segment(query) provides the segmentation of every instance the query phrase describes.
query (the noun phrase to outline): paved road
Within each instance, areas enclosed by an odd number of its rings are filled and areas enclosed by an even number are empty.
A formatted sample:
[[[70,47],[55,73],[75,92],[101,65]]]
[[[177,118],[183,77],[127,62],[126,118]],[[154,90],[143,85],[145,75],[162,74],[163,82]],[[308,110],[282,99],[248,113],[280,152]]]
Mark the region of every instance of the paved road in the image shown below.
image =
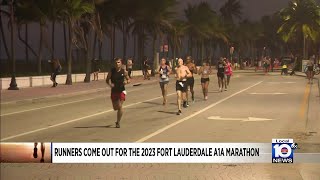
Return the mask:
[[[125,112],[120,129],[113,128],[116,114],[112,109],[108,89],[98,92],[73,96],[67,96],[34,103],[12,104],[1,105],[1,141],[30,142],[38,141],[51,142],[88,142],[92,141],[99,142],[263,142],[268,143],[273,138],[293,138],[301,147],[300,152],[320,152],[319,94],[317,84],[307,85],[305,78],[294,76],[264,75],[256,73],[246,73],[234,75],[228,91],[218,92],[216,78],[212,76],[209,87],[209,100],[204,101],[201,92],[199,79],[196,80],[196,102],[184,110],[180,116],[175,115],[177,110],[174,83],[170,82],[168,105],[163,107],[159,86],[156,82],[140,86],[128,88],[128,95],[125,104]],[[49,177],[57,178],[58,176],[67,179],[77,171],[83,172],[77,175],[86,178],[116,179],[123,177],[127,179],[164,179],[180,177],[184,179],[222,179],[234,177],[241,179],[272,179],[289,177],[293,179],[319,179],[319,164],[304,164],[284,166],[274,165],[254,165],[250,164],[233,166],[225,165],[170,165],[162,164],[112,165],[49,165],[31,165],[5,164],[1,167],[2,175],[7,178],[13,178],[19,175],[12,173],[15,169],[24,174],[35,168],[29,177],[45,177],[46,172]],[[241,121],[249,116],[251,121]],[[84,174],[90,170],[97,173]],[[110,174],[106,174],[103,170],[109,170]],[[172,172],[164,176],[163,172]]]

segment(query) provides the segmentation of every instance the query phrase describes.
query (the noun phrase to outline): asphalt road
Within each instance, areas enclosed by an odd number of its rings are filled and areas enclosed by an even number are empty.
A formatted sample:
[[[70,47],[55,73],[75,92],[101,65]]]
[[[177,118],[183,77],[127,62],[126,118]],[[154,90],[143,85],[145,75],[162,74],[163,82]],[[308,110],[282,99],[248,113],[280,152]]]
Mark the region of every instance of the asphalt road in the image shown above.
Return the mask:
[[[210,80],[209,91],[209,99],[204,102],[201,91],[200,79],[196,78],[195,89],[196,102],[183,110],[180,116],[176,115],[177,110],[175,88],[175,84],[172,80],[169,85],[169,92],[168,105],[162,107],[162,98],[158,83],[154,83],[145,85],[127,88],[128,94],[124,105],[125,110],[120,129],[115,128],[114,123],[117,115],[112,109],[109,89],[98,93],[92,93],[69,97],[64,97],[31,103],[1,105],[1,141],[20,142],[151,142],[259,142],[268,143],[273,138],[293,138],[300,146],[299,152],[320,152],[320,128],[317,107],[310,106],[310,98],[316,98],[316,84],[311,86],[307,84],[305,78],[294,76],[280,76],[276,74],[265,75],[256,73],[248,73],[246,74],[237,74],[232,78],[228,91],[219,92],[216,77],[212,76]],[[312,179],[319,179],[320,173],[314,169],[320,169],[319,164],[311,164],[286,166],[262,165],[229,165],[197,165],[188,172],[192,174],[183,174],[183,167],[188,165],[153,165],[158,167],[159,171],[152,166],[146,171],[150,173],[142,177],[147,177],[153,173],[158,173],[167,169],[176,168],[177,172],[171,175],[173,180],[176,175],[182,177],[208,177],[203,173],[216,168],[226,172],[225,176],[218,173],[209,173],[209,178],[230,177],[236,172],[246,179],[274,179],[287,176],[296,179],[304,179],[303,175]],[[136,169],[132,175],[137,175],[137,179],[141,179],[138,172],[147,165],[93,165],[91,166],[99,173],[97,169],[108,169],[119,173],[119,166],[126,171],[127,168]],[[7,175],[14,170],[24,171],[20,165],[2,165],[1,170]],[[55,177],[55,168],[62,169],[63,165],[42,165],[47,173]],[[67,177],[77,169],[86,168],[91,165],[76,165],[68,167],[70,171],[66,171],[63,177]],[[100,173],[101,175],[87,175],[88,178],[109,177]],[[278,170],[288,171],[281,176],[273,173]],[[127,171],[122,176],[130,178]],[[202,169],[199,174],[194,170],[198,168]],[[121,176],[113,173],[110,178]],[[190,165],[184,169],[191,169]],[[160,175],[155,177],[164,178]],[[37,177],[34,173],[32,177]]]

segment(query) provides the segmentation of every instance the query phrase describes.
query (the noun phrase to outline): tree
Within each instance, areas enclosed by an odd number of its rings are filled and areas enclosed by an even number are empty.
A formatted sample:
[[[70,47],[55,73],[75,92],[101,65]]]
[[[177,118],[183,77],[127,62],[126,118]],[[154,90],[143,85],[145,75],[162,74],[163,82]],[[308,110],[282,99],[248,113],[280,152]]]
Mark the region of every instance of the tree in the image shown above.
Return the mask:
[[[289,6],[285,8],[280,11],[280,15],[282,19],[282,23],[277,32],[279,33],[284,41],[287,42],[291,39],[296,38],[296,43],[303,39],[303,54],[302,52],[304,58],[308,58],[307,49],[307,44],[309,40],[315,42],[320,31],[320,8],[314,0],[294,0],[289,2]]]
[[[73,45],[78,42],[74,35],[74,30],[76,29],[77,23],[77,22],[84,14],[89,13],[93,13],[94,11],[94,7],[92,3],[88,3],[81,0],[66,0],[63,7],[64,7],[61,11],[61,15],[63,20],[68,24],[69,35],[68,46],[69,44],[68,50],[67,71],[67,75],[66,84],[68,85],[72,85],[72,76],[71,78],[72,70],[72,53]]]

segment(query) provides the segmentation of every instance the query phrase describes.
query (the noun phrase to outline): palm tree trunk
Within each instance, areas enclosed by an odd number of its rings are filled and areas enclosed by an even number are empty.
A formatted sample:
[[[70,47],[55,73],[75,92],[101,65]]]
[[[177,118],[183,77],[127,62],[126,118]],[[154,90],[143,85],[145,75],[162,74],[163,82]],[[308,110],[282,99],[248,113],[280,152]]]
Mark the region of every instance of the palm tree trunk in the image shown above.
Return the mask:
[[[2,21],[2,16],[0,12],[0,28],[1,34],[3,38],[2,38],[6,54],[9,60],[10,58],[11,60],[11,57],[7,44],[3,28],[4,27]]]
[[[42,71],[41,65],[42,57],[43,41],[43,33],[44,29],[42,28],[44,28],[41,22],[40,25],[40,41],[39,45],[40,43],[39,47],[37,64],[38,62],[37,67],[38,71],[38,75],[40,75]]]
[[[17,87],[16,78],[16,67],[15,56],[15,52],[16,34],[16,28],[14,20],[14,16],[13,1],[11,1],[10,5],[11,13],[10,17],[11,31],[11,51],[12,69],[11,79],[10,88],[9,86],[8,90],[18,90],[19,88]]]
[[[96,50],[96,45],[97,37],[97,33],[95,32],[93,46],[93,59],[97,58],[95,56],[96,52],[95,54]],[[88,44],[88,46],[89,46],[89,45]]]
[[[135,60],[136,54],[136,38],[137,38],[135,34],[132,36],[134,36],[133,47],[133,57]]]
[[[52,23],[52,54],[51,59],[54,59],[55,57],[55,20],[53,20]]]
[[[122,28],[123,36],[123,60],[127,59],[126,58],[126,47],[127,43],[126,28],[125,21],[121,22],[123,23],[122,26],[123,30]]]
[[[152,74],[154,77],[155,73],[155,72],[159,65],[159,63],[157,59],[156,43],[157,35],[156,37],[156,33],[153,37],[153,43],[152,41],[153,46],[152,44],[153,48],[153,65]]]
[[[72,73],[71,75],[72,67],[72,43],[73,45],[72,41],[73,37],[72,27],[73,21],[72,23],[70,19],[68,23],[69,37],[69,42],[68,55],[67,72],[66,85],[72,85]]]
[[[99,60],[102,60],[102,44],[103,46],[102,42],[103,43],[100,39],[99,42],[99,53],[98,51],[99,55]]]
[[[29,53],[27,45],[25,45],[26,60],[26,63],[29,63]],[[26,43],[28,43],[28,24],[25,24],[25,35]]]
[[[192,55],[193,45],[192,40],[192,36],[190,36],[189,39],[189,51],[188,53],[191,57]]]
[[[116,28],[115,23],[112,28],[112,61],[115,57],[115,40],[116,36],[115,29]]]
[[[67,63],[68,59],[68,55],[67,44],[66,29],[66,25],[67,24],[63,23],[63,27],[64,37],[64,42],[65,56],[65,60]]]
[[[303,36],[303,54],[304,60],[306,57],[306,38],[304,34]]]
[[[91,61],[90,57],[91,49],[91,45],[90,47],[91,42],[90,39],[92,39],[87,37],[91,34],[89,33],[84,35],[86,46],[85,50],[86,58],[86,75],[84,81],[85,82],[87,83],[90,82],[91,72]],[[96,33],[95,34],[96,36]]]

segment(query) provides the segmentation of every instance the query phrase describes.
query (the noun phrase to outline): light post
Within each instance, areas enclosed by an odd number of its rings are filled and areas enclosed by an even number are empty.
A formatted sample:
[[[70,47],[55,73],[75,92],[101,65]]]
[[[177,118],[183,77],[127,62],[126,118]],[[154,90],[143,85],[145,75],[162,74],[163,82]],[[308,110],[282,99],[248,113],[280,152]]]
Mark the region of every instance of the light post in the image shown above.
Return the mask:
[[[16,42],[15,38],[15,34],[16,28],[15,30],[14,13],[14,4],[13,0],[3,0],[1,4],[1,5],[5,6],[9,6],[10,10],[10,15],[11,33],[11,56],[12,66],[11,81],[10,85],[8,89],[9,90],[19,90],[19,88],[17,86],[16,80],[16,76],[15,72],[16,70],[15,53],[15,42]]]

